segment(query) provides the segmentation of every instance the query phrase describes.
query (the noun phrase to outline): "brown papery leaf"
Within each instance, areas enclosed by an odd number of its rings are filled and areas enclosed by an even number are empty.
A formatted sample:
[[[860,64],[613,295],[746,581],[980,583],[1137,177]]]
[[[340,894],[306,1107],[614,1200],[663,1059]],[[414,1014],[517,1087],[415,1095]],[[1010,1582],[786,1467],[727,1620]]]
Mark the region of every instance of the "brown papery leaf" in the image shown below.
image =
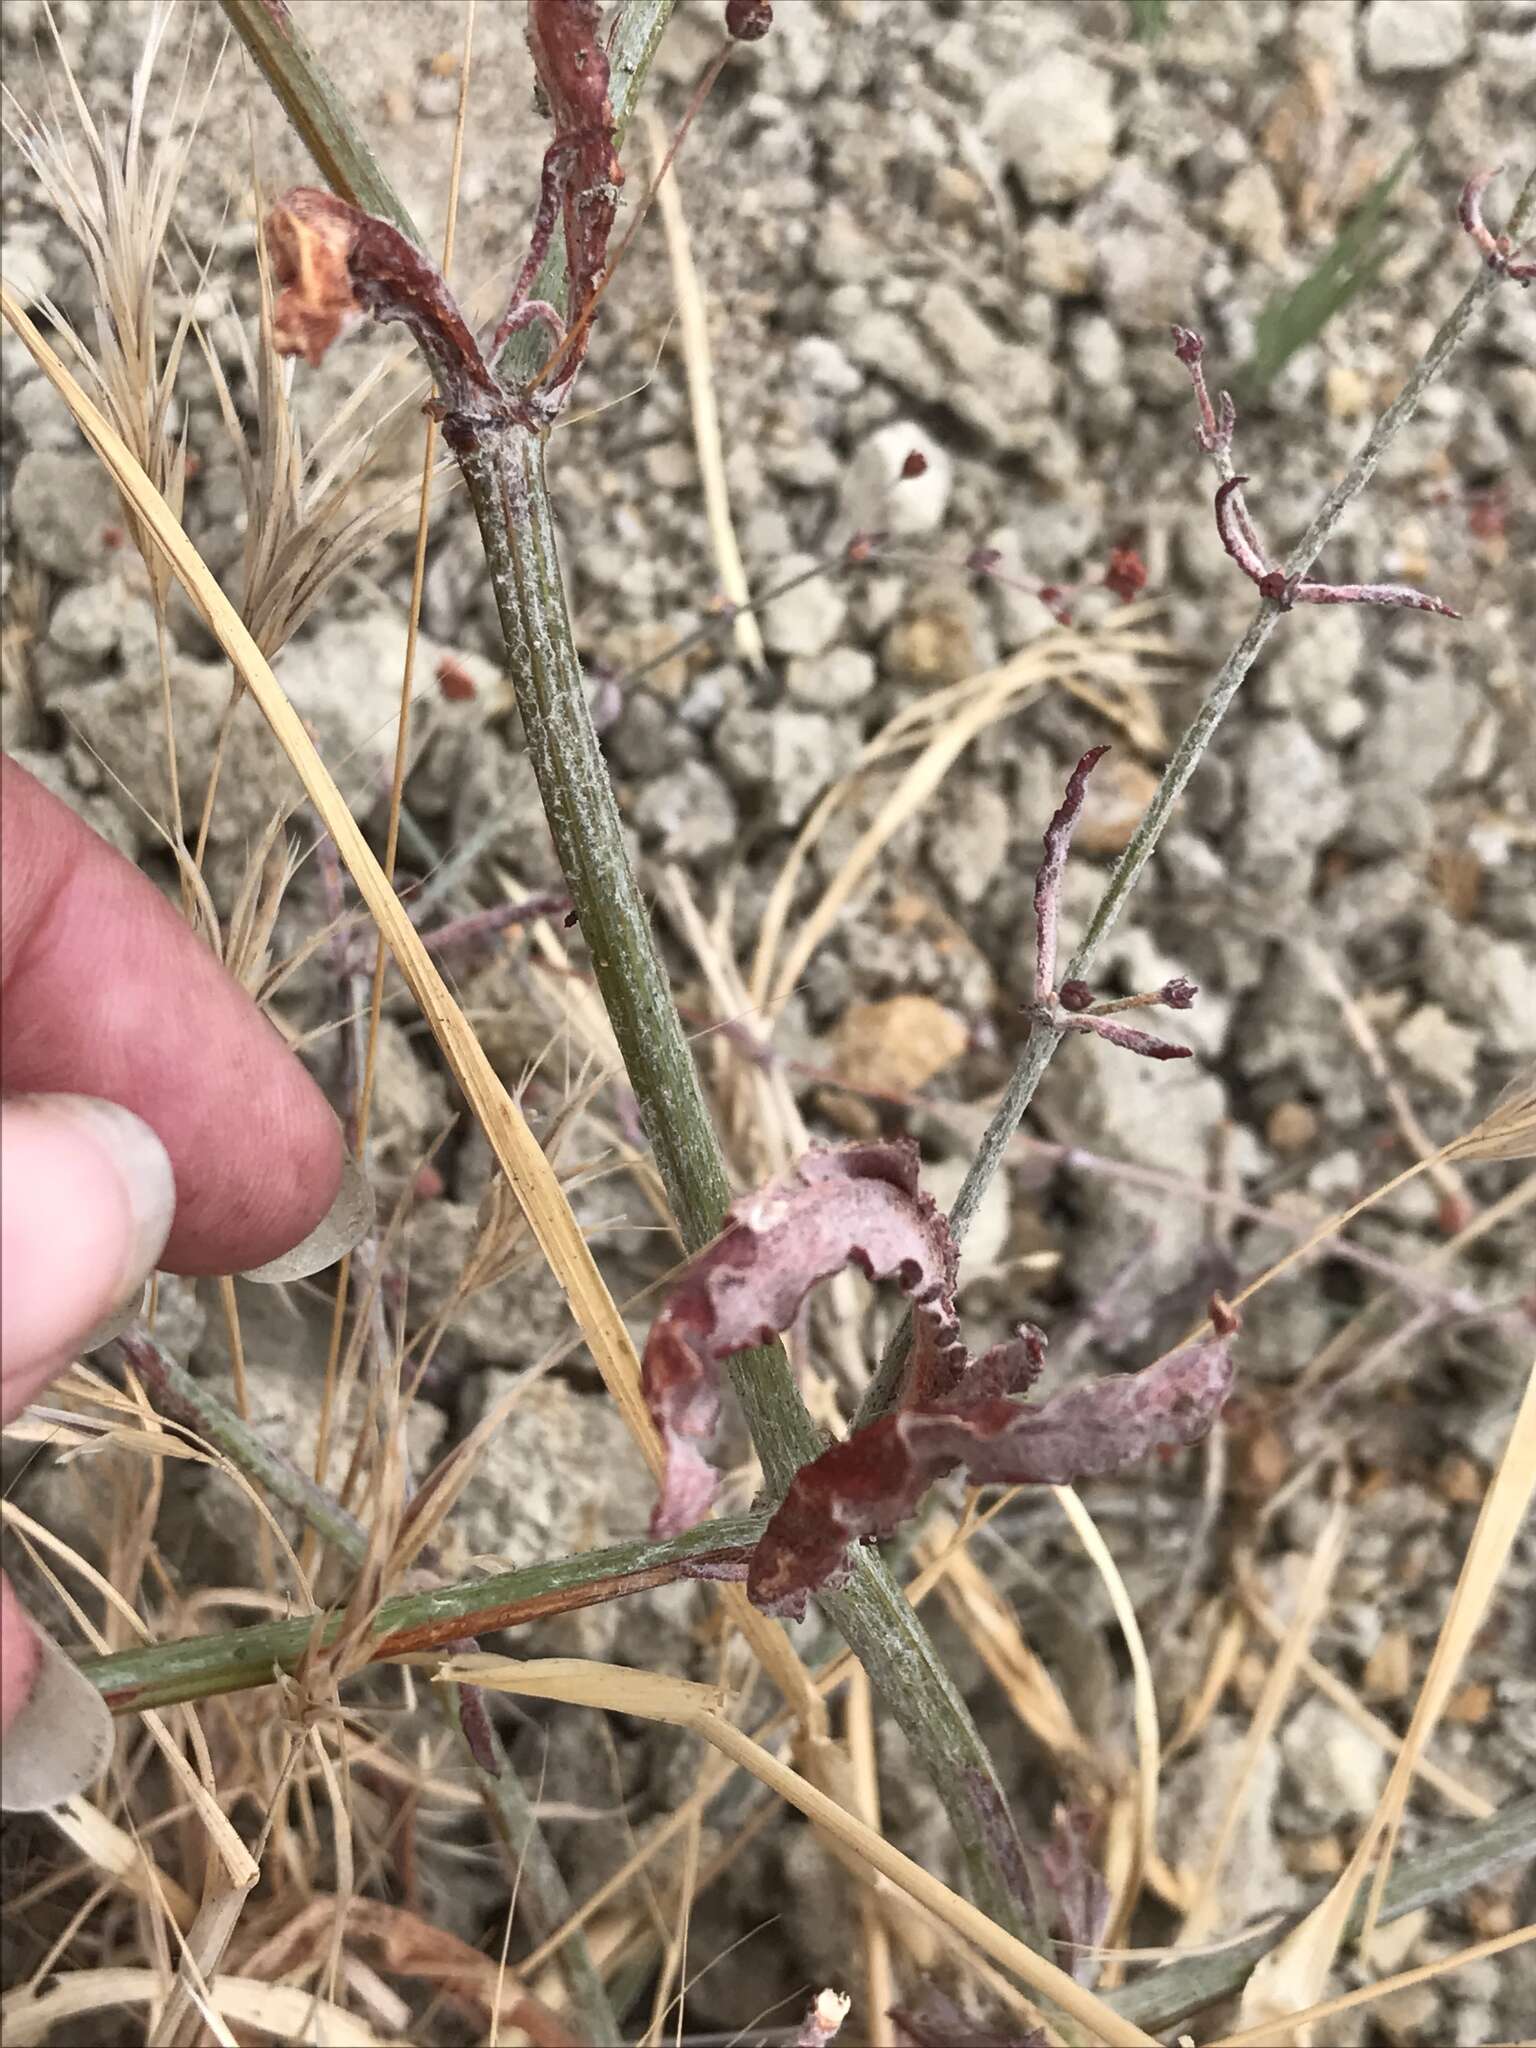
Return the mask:
[[[349,265],[359,211],[325,191],[300,187],[290,192],[267,216],[265,231],[275,281],[279,287],[272,327],[274,345],[280,355],[302,354],[311,368],[319,367],[329,346],[362,317],[363,310],[354,291]]]
[[[719,1365],[737,1351],[765,1343],[789,1327],[812,1286],[854,1263],[871,1279],[894,1278],[914,1302],[914,1388],[926,1399],[942,1398],[970,1362],[959,1337],[953,1305],[957,1254],[945,1220],[918,1186],[918,1152],[908,1140],[813,1150],[786,1174],[731,1207],[722,1234],[687,1266],[652,1328],[643,1359],[644,1396],[667,1448],[667,1467],[651,1530],[658,1536],[676,1533],[701,1518],[713,1499],[717,1477],[698,1448],[712,1437],[719,1418]]]
[[[991,1394],[969,1399],[964,1389],[946,1401],[914,1404],[879,1419],[800,1469],[756,1548],[748,1573],[748,1596],[765,1612],[787,1616],[803,1615],[807,1595],[840,1580],[848,1568],[848,1546],[859,1538],[888,1534],[914,1511],[930,1483],[962,1467],[972,1484],[1064,1484],[1117,1471],[1156,1450],[1193,1444],[1209,1432],[1230,1390],[1233,1372],[1229,1338],[1235,1322],[1229,1313],[1218,1318],[1226,1333],[1175,1351],[1138,1373],[1091,1380],[1036,1405]]]

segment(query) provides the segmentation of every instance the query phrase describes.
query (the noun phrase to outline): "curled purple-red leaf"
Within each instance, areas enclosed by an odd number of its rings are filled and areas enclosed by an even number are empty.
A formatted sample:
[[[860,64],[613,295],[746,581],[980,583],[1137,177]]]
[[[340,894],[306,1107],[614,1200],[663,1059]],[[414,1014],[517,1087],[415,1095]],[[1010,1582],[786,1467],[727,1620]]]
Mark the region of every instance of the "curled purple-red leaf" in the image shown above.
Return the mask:
[[[748,1575],[749,1597],[767,1613],[799,1617],[810,1594],[838,1582],[847,1570],[849,1546],[858,1539],[887,1535],[912,1513],[933,1481],[962,1468],[972,1484],[1065,1484],[1118,1471],[1157,1450],[1192,1445],[1209,1432],[1231,1388],[1233,1316],[1226,1311],[1215,1316],[1216,1334],[1171,1353],[1140,1372],[1091,1380],[1036,1404],[987,1391],[970,1396],[965,1376],[950,1398],[916,1402],[875,1421],[801,1468],[755,1549]]]
[[[1035,1000],[1040,1003],[1048,1002],[1054,982],[1058,939],[1060,887],[1071,840],[1085,801],[1088,778],[1099,761],[1110,749],[1101,743],[1083,754],[1069,777],[1062,803],[1049,821],[1044,837],[1044,855],[1035,879],[1036,949]]]
[[[960,1342],[953,1305],[957,1255],[945,1219],[918,1186],[918,1153],[909,1141],[815,1149],[787,1173],[732,1206],[721,1234],[687,1266],[652,1328],[643,1357],[643,1392],[666,1447],[667,1465],[651,1531],[658,1536],[674,1534],[701,1518],[713,1499],[716,1477],[702,1450],[712,1437],[719,1417],[719,1365],[736,1352],[764,1343],[789,1328],[811,1287],[853,1263],[872,1279],[893,1278],[914,1302],[914,1381],[927,1397],[948,1390],[969,1360]]]
[[[529,0],[528,43],[538,77],[553,114],[556,140],[570,151],[569,169],[561,182],[561,203],[573,310],[586,302],[602,273],[624,175],[614,145],[614,117],[609,93],[610,66],[600,35],[600,9],[596,0]]]

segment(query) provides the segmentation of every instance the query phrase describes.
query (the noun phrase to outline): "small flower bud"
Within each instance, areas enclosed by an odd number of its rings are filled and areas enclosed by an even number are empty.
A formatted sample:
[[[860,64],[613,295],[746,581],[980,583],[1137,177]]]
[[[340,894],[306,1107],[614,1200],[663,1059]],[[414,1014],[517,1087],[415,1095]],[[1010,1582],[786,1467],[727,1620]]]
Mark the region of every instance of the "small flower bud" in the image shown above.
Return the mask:
[[[733,39],[748,42],[760,40],[769,33],[773,20],[772,0],[727,0],[725,15],[727,32]]]

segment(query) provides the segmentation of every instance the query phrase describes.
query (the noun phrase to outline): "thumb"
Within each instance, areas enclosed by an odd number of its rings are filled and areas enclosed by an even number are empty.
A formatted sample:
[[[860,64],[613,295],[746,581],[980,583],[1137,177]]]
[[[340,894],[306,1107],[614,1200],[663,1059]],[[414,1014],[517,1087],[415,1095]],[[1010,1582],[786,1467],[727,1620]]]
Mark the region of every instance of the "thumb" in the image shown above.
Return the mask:
[[[167,1153],[151,1129],[131,1112],[104,1100],[63,1094],[14,1098],[0,1106],[0,1419],[8,1420],[31,1400],[111,1310],[142,1287],[166,1240],[174,1212],[175,1184]],[[62,1650],[32,1629],[7,1581],[0,1577],[0,1730],[6,1737],[0,1756],[0,1803],[10,1810],[52,1806],[86,1788],[100,1774],[112,1749],[110,1718],[101,1699]]]
[[[160,1141],[144,1121],[118,1105],[92,1097],[59,1094],[15,1097],[0,1108],[0,1411],[7,1420],[33,1398],[97,1324],[144,1284],[166,1241],[174,1212],[175,1190],[170,1162]]]

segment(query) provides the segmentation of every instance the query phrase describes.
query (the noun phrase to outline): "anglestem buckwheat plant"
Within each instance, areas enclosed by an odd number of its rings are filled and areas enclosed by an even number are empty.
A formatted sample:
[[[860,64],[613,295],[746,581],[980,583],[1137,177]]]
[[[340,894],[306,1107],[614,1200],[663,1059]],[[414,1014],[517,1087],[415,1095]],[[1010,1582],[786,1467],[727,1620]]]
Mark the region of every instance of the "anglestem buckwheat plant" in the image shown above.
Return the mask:
[[[483,351],[405,213],[358,139],[338,95],[296,33],[286,5],[224,0],[225,9],[344,198],[309,190],[291,196],[275,213],[274,255],[289,290],[278,324],[294,347],[311,354],[364,312],[406,324],[433,368],[444,441],[460,464],[479,525],[528,747],[552,836],[640,1114],[686,1247],[695,1252],[717,1233],[731,1197],[723,1158],[627,853],[613,790],[592,721],[566,603],[545,476],[545,443],[590,335],[589,304],[603,286],[615,155],[671,0],[627,0],[604,47],[595,39],[596,0],[531,0],[532,49],[555,115],[572,123],[546,164],[534,226],[541,241],[557,201],[563,233],[547,232],[547,253],[491,333],[508,335],[499,357]],[[990,1810],[1005,1810],[993,1765],[956,1687],[882,1560],[861,1550],[849,1584],[824,1602],[930,1774],[947,1808],[978,1904],[1004,1927],[1023,1928]],[[778,1496],[823,1447],[779,1348],[740,1355],[732,1373],[770,1489]],[[736,9],[731,25],[741,40],[762,32],[762,8]],[[542,307],[566,324],[566,341],[549,356],[549,319]]]

